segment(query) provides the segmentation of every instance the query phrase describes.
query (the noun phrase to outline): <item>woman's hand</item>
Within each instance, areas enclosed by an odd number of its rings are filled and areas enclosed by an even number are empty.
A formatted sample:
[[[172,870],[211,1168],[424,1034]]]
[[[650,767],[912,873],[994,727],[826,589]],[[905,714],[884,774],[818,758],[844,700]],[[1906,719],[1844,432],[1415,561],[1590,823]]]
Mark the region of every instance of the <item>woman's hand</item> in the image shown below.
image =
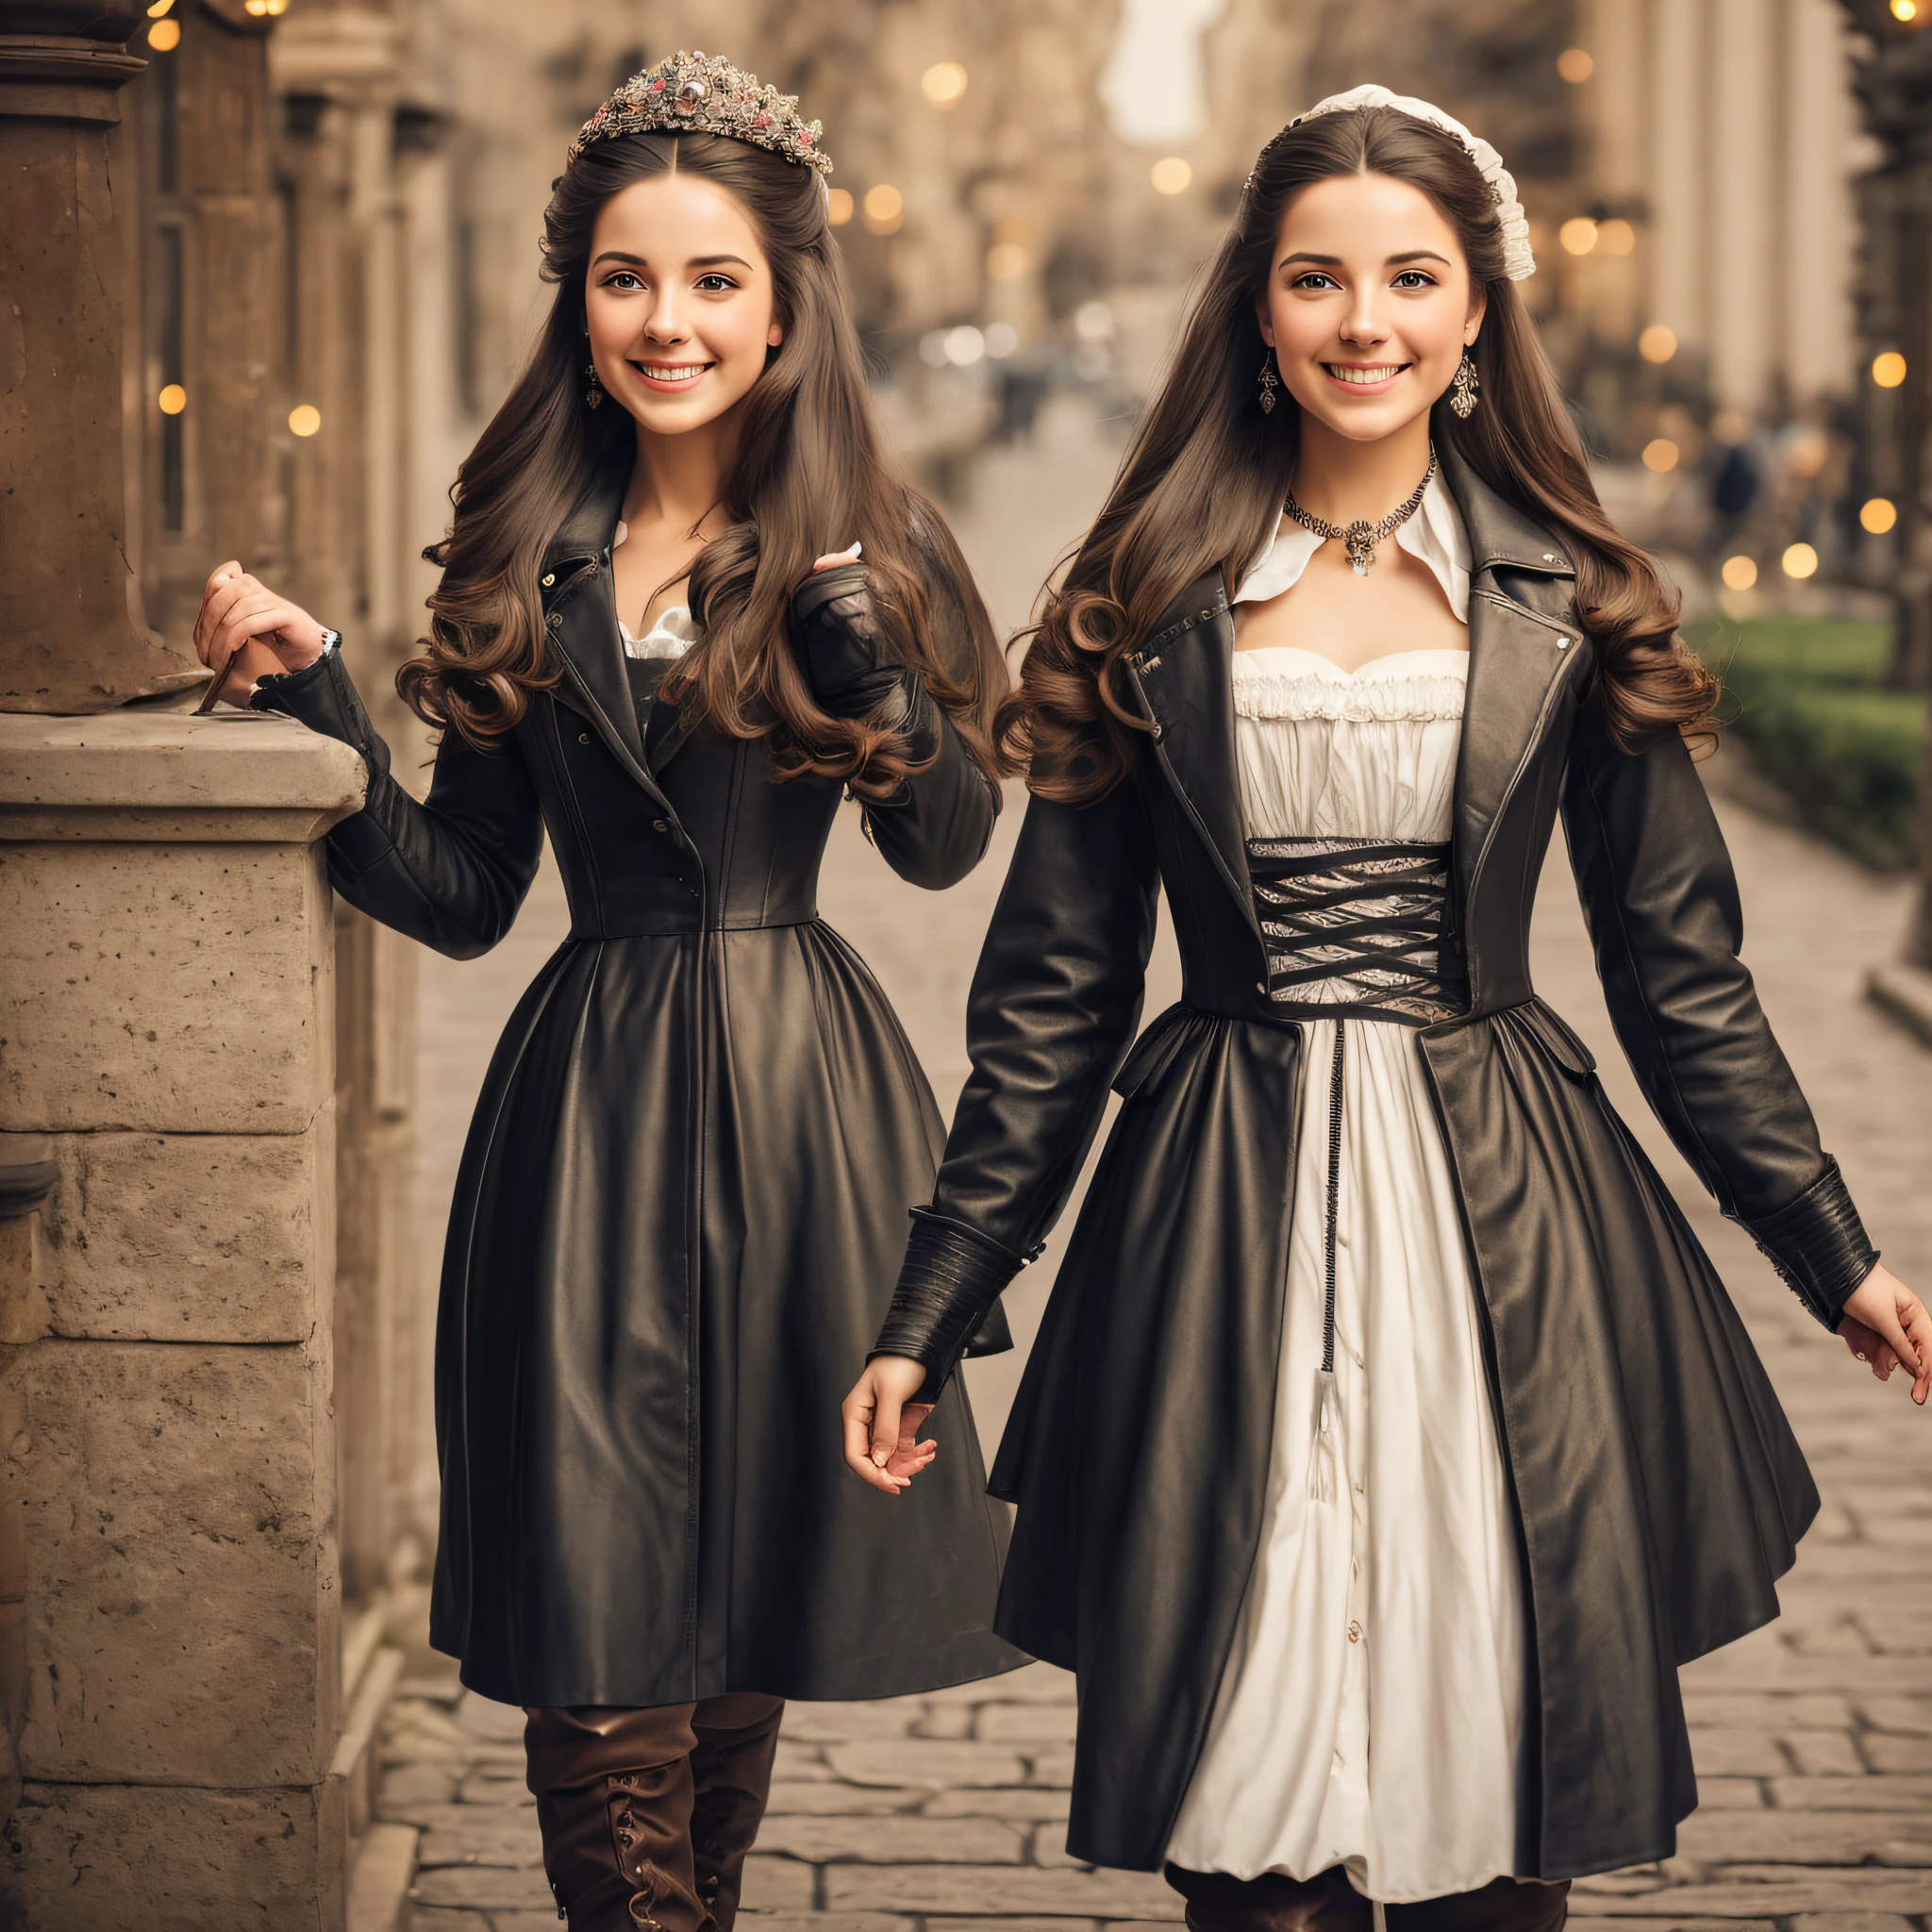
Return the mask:
[[[1868,1362],[1878,1380],[1887,1381],[1895,1366],[1903,1365],[1913,1376],[1912,1400],[1923,1407],[1932,1392],[1932,1316],[1916,1294],[1879,1263],[1846,1301],[1838,1331],[1859,1360]]]
[[[812,566],[814,574],[858,560],[862,551],[862,541],[855,541],[844,552],[824,555],[816,558]]]
[[[218,568],[207,584],[192,635],[200,659],[217,674],[225,700],[244,706],[255,680],[263,675],[304,669],[323,654],[327,635],[316,620],[242,571],[238,561],[228,560]]]
[[[908,1486],[913,1475],[927,1466],[937,1453],[937,1442],[917,1441],[917,1431],[932,1412],[933,1405],[911,1401],[926,1379],[926,1368],[907,1357],[881,1356],[869,1363],[841,1407],[847,1466],[874,1488],[893,1496]]]

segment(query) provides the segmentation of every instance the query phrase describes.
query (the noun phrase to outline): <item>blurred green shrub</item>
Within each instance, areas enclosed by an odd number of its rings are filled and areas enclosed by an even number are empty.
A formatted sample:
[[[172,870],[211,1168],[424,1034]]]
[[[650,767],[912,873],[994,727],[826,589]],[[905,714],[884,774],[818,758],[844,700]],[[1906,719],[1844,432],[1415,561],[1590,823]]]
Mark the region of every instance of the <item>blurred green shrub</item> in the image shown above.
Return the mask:
[[[1727,694],[1719,710],[1761,774],[1790,795],[1808,824],[1871,865],[1898,869],[1915,864],[1918,828],[1917,799],[1925,714],[1924,695],[1888,688],[1882,682],[1889,651],[1888,627],[1883,624],[1768,617],[1737,624],[1711,620],[1685,626],[1685,638],[1722,678]]]

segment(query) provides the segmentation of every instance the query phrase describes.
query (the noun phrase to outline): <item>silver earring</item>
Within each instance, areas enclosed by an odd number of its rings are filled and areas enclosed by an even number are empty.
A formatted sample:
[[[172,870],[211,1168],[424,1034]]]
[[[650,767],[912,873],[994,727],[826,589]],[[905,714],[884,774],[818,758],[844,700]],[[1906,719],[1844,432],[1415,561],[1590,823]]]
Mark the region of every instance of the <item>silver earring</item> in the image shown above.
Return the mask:
[[[600,407],[605,397],[606,392],[601,386],[594,361],[587,365],[588,385],[585,395],[586,406],[594,410]]]
[[[1466,349],[1450,386],[1449,406],[1458,419],[1465,420],[1473,414],[1479,401],[1477,374]]]
[[[1258,377],[1258,404],[1264,414],[1272,413],[1276,404],[1275,391],[1280,387],[1280,381],[1276,372],[1275,354],[1274,347],[1270,345],[1264,349],[1264,358]]]

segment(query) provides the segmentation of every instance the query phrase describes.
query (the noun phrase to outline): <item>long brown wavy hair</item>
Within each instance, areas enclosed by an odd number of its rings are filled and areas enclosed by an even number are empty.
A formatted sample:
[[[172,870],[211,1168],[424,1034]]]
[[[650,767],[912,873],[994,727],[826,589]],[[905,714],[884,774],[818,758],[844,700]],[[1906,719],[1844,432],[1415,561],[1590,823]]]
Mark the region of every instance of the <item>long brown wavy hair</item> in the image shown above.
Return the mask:
[[[583,399],[585,284],[594,223],[608,198],[636,182],[679,170],[703,175],[735,197],[752,219],[771,263],[783,340],[741,404],[736,459],[724,485],[725,530],[702,549],[690,575],[690,609],[703,635],[660,688],[689,728],[772,740],[777,777],[823,774],[871,796],[889,794],[916,765],[902,736],[824,712],[784,636],[787,604],[818,558],[860,540],[875,608],[891,647],[924,681],[983,768],[995,769],[991,729],[1008,685],[997,638],[963,558],[937,509],[911,484],[887,448],[869,394],[842,264],[818,174],[748,143],[713,135],[645,134],[591,145],[558,179],[545,216],[541,274],[558,291],[524,369],[458,474],[451,534],[428,555],[443,568],[421,653],[397,673],[398,692],[425,722],[485,747],[510,731],[561,674],[546,637],[539,584],[545,549],[603,469],[626,462],[636,432],[621,407],[591,411]]]
[[[1232,590],[1269,539],[1295,471],[1300,408],[1259,409],[1255,380],[1265,352],[1258,325],[1283,212],[1299,191],[1332,176],[1373,172],[1412,184],[1433,201],[1454,226],[1488,308],[1472,355],[1479,376],[1481,406],[1464,422],[1439,401],[1431,414],[1437,442],[1453,445],[1490,488],[1563,538],[1576,569],[1578,619],[1596,643],[1602,701],[1613,741],[1630,752],[1663,731],[1706,734],[1718,683],[1675,637],[1680,604],[1647,555],[1617,533],[1595,496],[1581,443],[1528,315],[1505,270],[1502,230],[1491,189],[1454,137],[1391,108],[1338,111],[1284,130],[1262,152],[1233,224],[1191,308],[1167,379],[1129,448],[1106,506],[1058,582],[1048,586],[1016,691],[1001,708],[994,732],[1007,765],[1041,796],[1077,805],[1102,796],[1130,770],[1148,726],[1119,688],[1119,659],[1146,638],[1174,595],[1215,568]]]

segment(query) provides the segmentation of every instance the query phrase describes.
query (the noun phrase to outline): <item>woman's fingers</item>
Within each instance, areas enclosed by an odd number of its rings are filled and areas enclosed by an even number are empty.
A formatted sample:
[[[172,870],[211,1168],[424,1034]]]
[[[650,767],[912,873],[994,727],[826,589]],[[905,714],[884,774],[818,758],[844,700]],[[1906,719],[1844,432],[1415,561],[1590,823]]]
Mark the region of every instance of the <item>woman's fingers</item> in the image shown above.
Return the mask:
[[[1882,1381],[1888,1380],[1897,1359],[1889,1343],[1863,1322],[1848,1314],[1840,1323],[1838,1331],[1857,1359],[1869,1365],[1874,1375]]]
[[[1914,1372],[1912,1400],[1923,1407],[1932,1393],[1932,1315],[1916,1296],[1910,1296],[1908,1307],[1902,1309],[1902,1325],[1911,1348],[1911,1357],[1900,1357]]]
[[[849,1468],[873,1487],[894,1496],[909,1480],[909,1475],[893,1475],[874,1460],[872,1453],[877,1399],[873,1373],[869,1367],[841,1406],[845,1458]]]
[[[240,598],[263,587],[242,571],[238,562],[230,560],[220,567],[208,579],[194,627],[194,642],[204,663],[208,663],[214,634],[222,619]]]
[[[285,625],[295,622],[300,614],[297,608],[271,591],[258,588],[236,600],[217,624],[211,636],[209,662],[225,661],[249,638],[272,639]]]
[[[938,1450],[937,1442],[918,1441],[917,1432],[932,1412],[932,1404],[908,1403],[901,1408],[899,1432],[885,1466],[888,1474],[908,1478],[930,1464]]]

